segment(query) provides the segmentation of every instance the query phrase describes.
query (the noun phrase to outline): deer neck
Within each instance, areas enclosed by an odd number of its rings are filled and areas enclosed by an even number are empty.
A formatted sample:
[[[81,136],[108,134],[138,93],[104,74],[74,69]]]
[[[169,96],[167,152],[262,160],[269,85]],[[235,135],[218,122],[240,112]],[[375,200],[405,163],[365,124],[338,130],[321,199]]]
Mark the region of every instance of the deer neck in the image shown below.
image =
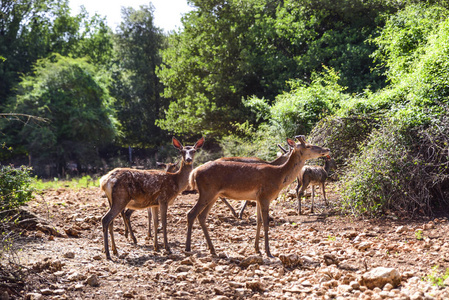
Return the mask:
[[[188,183],[189,176],[191,172],[193,169],[193,164],[188,164],[184,162],[186,161],[182,161],[179,169],[175,174],[175,180],[177,184],[180,191],[184,190],[187,187]]]
[[[300,172],[304,165],[305,161],[302,159],[301,154],[299,151],[292,151],[286,162],[282,165],[280,169],[281,169],[283,181],[283,185],[286,186],[290,184],[290,183],[294,181]]]

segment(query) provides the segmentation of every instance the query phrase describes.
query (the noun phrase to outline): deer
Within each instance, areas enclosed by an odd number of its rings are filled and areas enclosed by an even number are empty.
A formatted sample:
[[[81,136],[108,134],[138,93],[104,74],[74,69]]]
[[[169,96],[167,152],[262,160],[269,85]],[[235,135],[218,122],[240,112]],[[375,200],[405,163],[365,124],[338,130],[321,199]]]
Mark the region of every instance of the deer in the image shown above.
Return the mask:
[[[125,230],[124,234],[127,239],[129,234],[134,244],[137,244],[137,240],[135,236],[131,227],[130,219],[132,214],[135,210],[129,209],[125,209],[127,210],[121,213],[125,226]],[[175,173],[178,169],[178,163],[170,163],[156,162],[156,166],[161,169],[162,169],[166,172]],[[151,208],[152,207],[148,208],[148,229],[147,236],[149,240],[152,236],[151,232],[152,210],[153,208],[157,217],[158,213],[158,209],[157,207]]]
[[[328,154],[325,158],[324,166],[304,166],[298,179],[298,184],[296,188],[296,192],[298,201],[298,210],[301,215],[301,198],[309,185],[313,186],[312,187],[312,197],[311,214],[314,210],[315,184],[321,186],[322,191],[326,206],[328,205],[325,190],[325,182],[329,174],[329,171],[336,168],[336,164],[334,158],[333,160]]]
[[[103,216],[102,221],[104,244],[104,248],[107,260],[111,260],[108,241],[108,231],[110,235],[113,253],[118,256],[113,233],[113,221],[117,215],[121,213],[127,208],[134,210],[151,208],[152,212],[154,231],[153,245],[155,252],[159,250],[157,239],[158,211],[161,210],[161,220],[163,232],[164,243],[164,247],[167,252],[172,253],[168,244],[167,231],[167,210],[169,205],[173,203],[178,194],[186,188],[188,184],[188,179],[191,172],[195,154],[204,144],[204,137],[200,139],[192,146],[183,146],[174,136],[172,139],[173,146],[179,150],[181,155],[181,165],[179,169],[176,173],[171,173],[160,170],[141,170],[126,168],[117,168],[104,175],[100,180],[100,188],[106,193],[110,208],[108,212]]]
[[[287,138],[287,143],[291,149],[288,159],[284,164],[276,166],[264,163],[257,164],[234,161],[214,160],[194,169],[190,175],[189,180],[190,187],[198,189],[199,195],[197,202],[187,214],[187,234],[185,248],[186,253],[191,251],[191,237],[194,222],[197,218],[203,231],[211,255],[217,255],[208,232],[206,221],[208,214],[219,196],[239,200],[251,200],[256,201],[256,216],[257,221],[255,243],[255,251],[260,254],[259,243],[261,226],[263,222],[265,251],[268,257],[272,257],[269,247],[269,239],[268,235],[269,223],[268,213],[270,202],[276,198],[281,190],[292,182],[303,167],[306,160],[328,155],[331,150],[306,143],[303,136],[296,136],[300,143],[296,144],[292,139]]]
[[[281,165],[287,161],[288,157],[288,153],[289,151],[284,148],[279,144],[276,145],[284,152],[282,153],[278,153],[278,156],[275,160],[268,162],[256,157],[226,157],[218,159],[218,161],[234,161],[248,163],[262,163],[274,165]],[[244,211],[248,203],[248,200],[244,202],[244,203],[240,209],[239,214],[237,215],[231,205],[227,202],[226,198],[219,198],[230,208],[234,216],[239,219],[242,219]]]

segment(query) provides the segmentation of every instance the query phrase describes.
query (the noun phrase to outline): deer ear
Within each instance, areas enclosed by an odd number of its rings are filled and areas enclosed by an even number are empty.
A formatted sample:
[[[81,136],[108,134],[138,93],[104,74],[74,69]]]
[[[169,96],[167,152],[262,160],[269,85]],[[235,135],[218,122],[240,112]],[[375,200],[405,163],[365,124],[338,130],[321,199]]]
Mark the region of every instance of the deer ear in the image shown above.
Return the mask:
[[[305,141],[305,136],[303,135],[299,135],[294,137],[304,146],[306,142]]]
[[[182,150],[183,147],[181,143],[174,137],[172,139],[173,146],[179,150]]]
[[[202,138],[197,141],[194,146],[195,149],[197,149],[201,148],[204,144],[205,140],[203,136]]]
[[[296,146],[296,144],[292,139],[288,138],[287,139],[287,143],[290,147],[295,148]]]

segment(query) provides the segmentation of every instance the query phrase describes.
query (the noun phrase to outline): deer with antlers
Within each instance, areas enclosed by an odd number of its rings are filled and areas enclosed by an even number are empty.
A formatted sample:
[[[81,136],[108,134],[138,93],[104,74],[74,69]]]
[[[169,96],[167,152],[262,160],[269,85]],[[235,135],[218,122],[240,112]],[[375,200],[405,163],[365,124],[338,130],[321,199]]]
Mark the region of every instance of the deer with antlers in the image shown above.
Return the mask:
[[[121,213],[127,208],[134,210],[140,210],[150,207],[155,209],[152,209],[154,232],[154,249],[158,250],[157,236],[158,208],[161,213],[161,218],[164,240],[164,248],[170,253],[167,236],[167,211],[168,207],[175,199],[177,195],[187,187],[189,175],[193,169],[192,165],[196,151],[202,147],[204,143],[204,138],[199,139],[193,146],[183,146],[177,139],[173,137],[172,142],[174,147],[178,149],[181,154],[181,165],[179,169],[176,173],[171,173],[160,170],[141,170],[125,168],[117,168],[111,171],[100,179],[100,186],[107,196],[110,207],[109,211],[103,216],[102,221],[104,241],[104,246],[107,259],[111,259],[108,242],[108,231],[111,237],[112,249],[114,254],[117,255],[117,251],[114,239],[113,230],[113,221],[116,216]]]
[[[260,253],[259,247],[260,229],[263,223],[264,233],[265,251],[268,257],[272,257],[269,247],[269,239],[268,235],[269,221],[268,214],[270,202],[278,196],[279,192],[293,181],[304,165],[306,160],[328,155],[329,149],[307,144],[302,136],[297,136],[300,143],[296,144],[291,138],[286,140],[291,149],[288,159],[284,164],[276,166],[264,163],[259,164],[231,161],[218,160],[209,162],[193,170],[189,178],[190,187],[198,189],[199,195],[198,201],[188,213],[187,218],[188,224],[185,251],[191,251],[191,237],[194,222],[197,218],[204,233],[211,255],[217,255],[208,232],[206,221],[208,214],[218,197],[225,197],[237,200],[256,200],[257,225],[255,243],[255,252]]]

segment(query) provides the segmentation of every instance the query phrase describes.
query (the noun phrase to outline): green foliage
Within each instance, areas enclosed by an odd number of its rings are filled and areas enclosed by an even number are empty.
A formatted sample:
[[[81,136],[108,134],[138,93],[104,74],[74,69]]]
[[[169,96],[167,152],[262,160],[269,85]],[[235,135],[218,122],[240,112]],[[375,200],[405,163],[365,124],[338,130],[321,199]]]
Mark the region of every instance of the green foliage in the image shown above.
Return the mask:
[[[160,50],[164,47],[165,38],[161,30],[153,24],[153,6],[141,6],[138,11],[131,8],[123,8],[122,12],[123,20],[117,29],[115,37],[116,53],[116,67],[113,75],[114,81],[112,92],[117,101],[115,103],[121,136],[118,142],[123,146],[144,147],[160,145],[167,135],[155,124],[155,120],[162,116],[164,108],[168,107],[168,100],[160,96],[163,87],[155,73],[156,67],[161,64]]]
[[[434,285],[442,288],[445,287],[445,283],[444,283],[447,278],[449,278],[449,270],[447,267],[446,269],[444,273],[445,274],[439,274],[441,273],[437,270],[441,267],[437,265],[433,267],[432,268],[432,273],[427,275],[423,277],[423,280],[427,281],[433,284]]]
[[[163,129],[184,134],[196,134],[201,131],[216,136],[223,136],[233,129],[232,124],[245,122],[249,116],[256,118],[249,121],[255,125],[266,115],[251,115],[241,101],[255,96],[271,105],[277,96],[288,88],[287,82],[296,79],[308,84],[314,80],[312,73],[323,71],[323,64],[332,67],[339,75],[339,85],[349,87],[349,91],[362,91],[368,84],[377,89],[384,84],[378,73],[370,73],[371,60],[369,56],[375,49],[364,41],[384,21],[380,14],[393,12],[397,8],[385,1],[321,1],[313,0],[291,1],[277,1],[255,0],[242,2],[238,0],[220,2],[208,0],[192,1],[196,9],[183,17],[184,30],[169,36],[169,47],[163,51],[163,64],[157,73],[165,86],[164,97],[173,99],[165,115],[157,123]],[[323,103],[315,103],[316,110]],[[310,123],[303,127],[310,130]]]
[[[276,158],[276,154],[279,150],[276,145],[277,143],[284,144],[285,141],[278,132],[273,131],[273,127],[262,125],[256,130],[246,122],[246,123],[236,126],[236,130],[237,134],[231,134],[224,137],[220,140],[220,145],[223,150],[223,156],[228,157],[236,156],[247,157],[257,157],[267,161],[272,160]]]
[[[270,124],[285,137],[293,137],[298,134],[308,134],[318,121],[327,116],[334,113],[339,107],[341,102],[345,101],[349,97],[343,93],[344,88],[339,86],[337,82],[339,78],[333,69],[328,69],[327,73],[323,73],[319,75],[314,75],[311,85],[306,85],[300,82],[290,82],[292,90],[279,95],[270,110],[271,115]]]
[[[55,55],[51,58],[40,60],[35,66],[34,73],[23,77],[15,103],[10,106],[9,110],[43,117],[47,119],[49,123],[41,124],[31,122],[25,126],[11,122],[6,123],[5,132],[15,133],[6,135],[8,145],[14,145],[19,137],[21,143],[25,144],[29,154],[36,159],[33,164],[43,161],[50,161],[56,164],[60,175],[68,161],[72,160],[80,164],[93,163],[98,157],[98,147],[111,142],[115,134],[112,111],[110,107],[113,100],[108,93],[109,73],[95,67],[85,59],[74,59]]]
[[[31,186],[35,189],[33,190],[39,191],[51,189],[67,188],[77,190],[81,188],[87,188],[91,186],[94,187],[98,187],[99,185],[98,181],[91,177],[92,176],[87,175],[80,178],[73,178],[70,180],[60,180],[57,178],[53,178],[53,180],[46,180],[38,179],[37,177],[32,180]]]
[[[14,88],[20,80],[20,75],[30,72],[34,63],[39,59],[46,57],[52,53],[58,53],[65,56],[82,57],[89,56],[95,64],[109,65],[112,57],[112,42],[111,30],[106,26],[105,21],[97,16],[90,18],[87,12],[83,10],[78,16],[71,16],[67,0],[52,1],[48,0],[25,0],[21,1],[5,0],[2,4],[0,19],[0,53],[6,60],[0,64],[0,105],[4,105],[6,100],[14,93]]]
[[[399,214],[429,214],[434,206],[447,205],[446,199],[448,192],[444,187],[449,183],[449,159],[445,153],[449,145],[449,139],[446,134],[449,130],[449,123],[448,114],[433,114],[429,111],[419,113],[411,109],[394,113],[383,123],[381,128],[373,131],[368,138],[366,143],[360,150],[360,155],[353,158],[343,179],[343,198],[345,207],[354,214],[367,214],[373,216],[392,210]]]
[[[17,169],[10,166],[0,166],[0,209],[3,211],[17,208],[22,205],[29,201],[33,198],[32,193],[34,189],[31,186],[32,179],[31,176],[31,169],[25,167],[17,168]]]
[[[415,233],[415,238],[418,240],[423,240],[423,231],[421,230],[416,230]]]
[[[373,54],[376,59],[387,67],[387,73],[389,80],[396,82],[401,81],[407,73],[413,72],[413,64],[421,55],[424,46],[428,43],[428,39],[431,34],[436,31],[440,23],[448,18],[448,10],[437,5],[431,6],[424,3],[407,5],[405,8],[389,18],[385,25],[381,30],[380,35],[372,40],[376,44],[378,48]]]

